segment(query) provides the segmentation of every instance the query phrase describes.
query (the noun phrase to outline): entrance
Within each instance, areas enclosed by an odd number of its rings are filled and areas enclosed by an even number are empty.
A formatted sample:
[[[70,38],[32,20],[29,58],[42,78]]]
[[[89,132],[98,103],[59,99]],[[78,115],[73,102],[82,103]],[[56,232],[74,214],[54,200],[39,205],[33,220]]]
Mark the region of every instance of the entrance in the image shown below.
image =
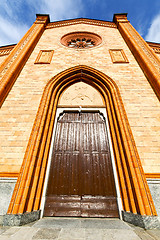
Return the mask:
[[[44,216],[70,216],[93,217],[119,217],[118,210],[116,192],[112,166],[109,145],[105,120],[99,111],[89,112],[70,112],[64,111],[62,115],[58,119],[54,145],[50,169],[44,212]]]

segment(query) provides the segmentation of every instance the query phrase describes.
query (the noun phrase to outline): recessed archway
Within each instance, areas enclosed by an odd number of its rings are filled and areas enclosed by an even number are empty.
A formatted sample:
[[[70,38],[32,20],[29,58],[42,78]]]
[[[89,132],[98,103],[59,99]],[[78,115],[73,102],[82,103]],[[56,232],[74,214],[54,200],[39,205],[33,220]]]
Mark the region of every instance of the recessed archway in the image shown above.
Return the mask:
[[[40,206],[44,182],[49,151],[51,142],[52,132],[54,124],[57,105],[60,95],[66,88],[77,82],[82,81],[92,86],[98,90],[103,97],[106,107],[111,135],[112,142],[118,177],[123,207],[124,211],[144,215],[156,215],[155,208],[152,199],[145,177],[138,154],[123,104],[118,88],[113,80],[101,72],[90,67],[84,66],[76,66],[60,73],[50,80],[45,89],[40,104],[30,138],[22,166],[7,214],[21,214],[25,212],[30,212],[39,210]]]

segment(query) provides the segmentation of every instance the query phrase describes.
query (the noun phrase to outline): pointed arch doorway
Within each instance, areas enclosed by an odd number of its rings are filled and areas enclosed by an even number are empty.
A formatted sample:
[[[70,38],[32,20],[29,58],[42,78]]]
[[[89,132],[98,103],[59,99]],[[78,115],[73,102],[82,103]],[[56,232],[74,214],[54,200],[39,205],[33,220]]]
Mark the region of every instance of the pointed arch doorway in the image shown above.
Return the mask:
[[[95,109],[104,107],[104,100],[98,91],[88,84],[82,82],[78,82],[69,87],[62,95],[60,98],[58,106],[63,107],[61,112],[58,117],[57,121],[56,132],[54,138],[54,142],[51,156],[51,160],[44,212],[44,216],[70,216],[93,217],[119,217],[115,184],[111,156],[108,136],[105,118],[101,111]],[[68,107],[68,110],[63,110],[64,108]],[[79,106],[80,106],[79,110],[75,109]]]
[[[113,151],[118,179],[118,183],[122,202],[122,210],[124,214],[136,214],[150,216],[155,216],[157,215],[141,163],[130,126],[119,89],[116,83],[107,75],[99,71],[88,66],[79,65],[68,69],[58,74],[48,82],[44,90],[34,123],[23,161],[21,169],[10,203],[7,214],[11,216],[22,216],[27,213],[31,214],[36,212],[36,217],[39,218],[39,212],[43,210],[42,206],[44,185],[46,177],[46,171],[51,143],[53,129],[55,124],[56,111],[58,103],[59,97],[66,87],[68,87],[77,82],[82,81],[92,86],[100,92],[104,99],[105,103],[105,108],[107,113]]]

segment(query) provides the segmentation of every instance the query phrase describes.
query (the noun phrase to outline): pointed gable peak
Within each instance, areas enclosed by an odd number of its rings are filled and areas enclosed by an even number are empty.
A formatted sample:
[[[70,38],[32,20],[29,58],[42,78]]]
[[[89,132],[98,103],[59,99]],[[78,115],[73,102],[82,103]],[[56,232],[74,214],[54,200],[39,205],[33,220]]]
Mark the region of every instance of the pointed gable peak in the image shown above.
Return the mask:
[[[48,25],[46,27],[47,29],[52,28],[62,27],[64,26],[80,24],[84,24],[100,26],[106,27],[117,28],[116,24],[114,22],[99,20],[84,18],[75,18],[77,19],[72,19],[59,21],[48,23]]]

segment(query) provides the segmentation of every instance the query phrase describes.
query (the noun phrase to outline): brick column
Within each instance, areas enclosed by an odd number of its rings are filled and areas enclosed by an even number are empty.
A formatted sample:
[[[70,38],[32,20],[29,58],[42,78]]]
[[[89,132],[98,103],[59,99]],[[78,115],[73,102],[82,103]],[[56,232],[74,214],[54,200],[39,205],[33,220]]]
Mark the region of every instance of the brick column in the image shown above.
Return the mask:
[[[154,52],[146,42],[139,34],[130,23],[127,19],[127,14],[115,14],[113,20],[116,24],[120,32],[128,46],[129,47],[140,66],[142,70],[146,76],[149,82],[156,94],[159,99],[160,99],[160,62],[158,58]]]
[[[4,101],[11,89],[18,76],[23,68],[23,67],[28,59],[34,48],[42,34],[44,30],[46,25],[49,21],[49,16],[47,15],[42,15],[38,14],[35,22],[24,36],[14,48],[9,55],[1,65],[0,68],[0,105],[1,107]]]

